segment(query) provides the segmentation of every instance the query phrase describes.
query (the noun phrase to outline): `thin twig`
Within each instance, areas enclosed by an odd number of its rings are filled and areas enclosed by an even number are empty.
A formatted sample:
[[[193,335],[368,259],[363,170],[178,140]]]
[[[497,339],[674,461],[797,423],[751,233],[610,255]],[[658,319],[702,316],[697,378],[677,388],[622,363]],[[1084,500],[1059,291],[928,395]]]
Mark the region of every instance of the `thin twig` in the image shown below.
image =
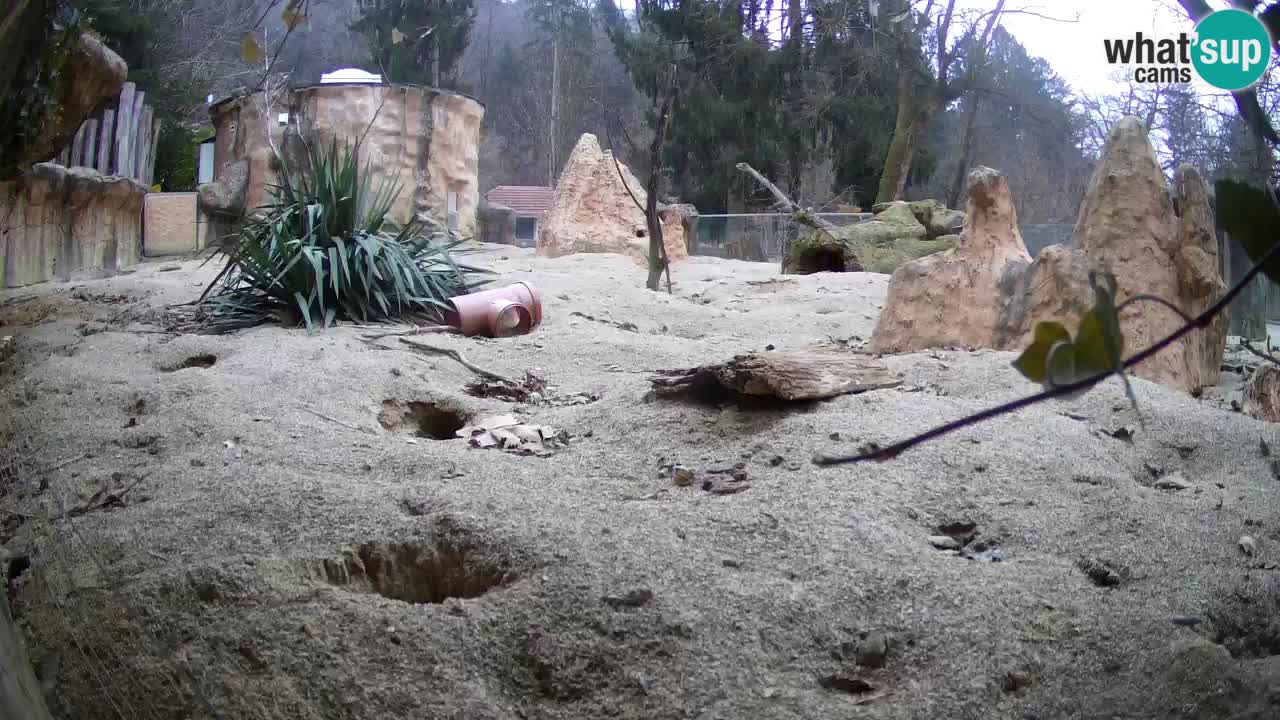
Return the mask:
[[[399,341],[416,349],[423,351],[444,355],[453,359],[476,374],[495,380],[517,385],[518,383],[502,375],[475,365],[467,360],[456,350],[429,345],[400,336]]]
[[[1269,351],[1262,351],[1255,348],[1250,340],[1246,339],[1242,339],[1242,346],[1251,353],[1258,357],[1268,361],[1280,367],[1280,358]]]
[[[370,430],[351,425],[332,417],[328,416],[306,407],[300,407],[302,410],[320,418],[336,424],[354,431],[361,432],[367,434],[373,434]]]
[[[87,454],[82,453],[62,461],[44,470],[45,473],[54,472],[77,462],[88,457]]]
[[[411,335],[440,333],[447,334],[460,334],[461,332],[458,328],[447,325],[435,326],[418,327],[407,330],[394,331],[367,335],[362,335],[361,339],[369,341],[379,340],[386,337]]]
[[[971,425],[1051,399],[1086,390],[1114,374],[1117,370],[1109,370],[1069,384],[1058,385],[1039,393],[1012,401],[942,425],[884,448],[874,448],[857,455],[815,458],[814,463],[820,466],[843,464],[872,460],[881,462],[892,459],[908,449]],[[1214,304],[1177,330],[1124,361],[1119,370],[1128,369],[1150,358],[1194,330],[1208,327],[1217,315],[1227,307],[1263,269],[1266,264],[1280,257],[1280,242],[1278,242]]]

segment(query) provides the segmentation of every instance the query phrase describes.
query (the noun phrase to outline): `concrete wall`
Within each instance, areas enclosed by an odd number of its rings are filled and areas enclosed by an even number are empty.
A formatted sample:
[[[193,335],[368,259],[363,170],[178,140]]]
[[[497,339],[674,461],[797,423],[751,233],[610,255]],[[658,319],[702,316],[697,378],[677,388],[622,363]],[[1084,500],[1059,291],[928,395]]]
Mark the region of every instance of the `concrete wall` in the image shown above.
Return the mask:
[[[0,184],[0,287],[18,287],[56,279],[65,280],[77,277],[111,275],[140,261],[142,247],[142,208],[147,189],[134,180],[113,176],[103,176],[92,170],[81,168],[68,169],[51,163],[40,163],[19,180]]]
[[[143,218],[144,232],[144,245],[143,254],[147,257],[156,257],[188,254],[204,249],[207,245],[207,233],[209,225],[200,214],[197,207],[197,194],[193,192],[179,193],[150,193],[145,197]]]
[[[473,99],[457,93],[410,85],[327,84],[296,89],[268,104],[260,93],[226,100],[210,110],[216,132],[215,163],[219,177],[226,164],[245,157],[251,162],[246,207],[252,209],[267,200],[266,185],[275,181],[271,142],[284,149],[295,164],[300,155],[299,132],[308,142],[328,144],[332,140],[353,143],[363,137],[361,161],[369,161],[374,177],[397,177],[402,187],[389,219],[400,225],[412,218],[431,217],[443,225],[447,221],[448,193],[456,194],[458,229],[465,236],[476,235],[476,212],[480,197],[478,181],[478,150],[484,106]],[[291,115],[287,132],[276,123],[279,112]]]

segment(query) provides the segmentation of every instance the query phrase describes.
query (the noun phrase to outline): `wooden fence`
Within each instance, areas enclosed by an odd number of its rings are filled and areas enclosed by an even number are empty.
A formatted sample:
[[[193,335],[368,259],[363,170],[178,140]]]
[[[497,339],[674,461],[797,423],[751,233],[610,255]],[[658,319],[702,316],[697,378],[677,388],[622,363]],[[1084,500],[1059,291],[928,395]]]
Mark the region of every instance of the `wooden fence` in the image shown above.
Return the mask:
[[[154,118],[153,108],[145,104],[145,91],[139,91],[134,83],[127,81],[117,97],[107,103],[80,126],[71,143],[53,160],[64,167],[81,167],[92,168],[103,174],[129,177],[149,187],[153,184],[156,146],[161,122]]]

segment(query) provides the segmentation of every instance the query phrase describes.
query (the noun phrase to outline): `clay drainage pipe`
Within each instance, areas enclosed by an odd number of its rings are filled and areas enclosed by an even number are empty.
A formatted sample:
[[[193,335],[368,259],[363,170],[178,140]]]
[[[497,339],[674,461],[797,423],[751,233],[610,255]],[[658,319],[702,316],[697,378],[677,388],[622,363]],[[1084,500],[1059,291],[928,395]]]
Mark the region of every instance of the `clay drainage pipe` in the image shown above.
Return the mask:
[[[455,297],[449,301],[452,309],[448,314],[448,323],[460,329],[465,336],[485,335],[492,337],[508,337],[528,333],[542,321],[541,303],[536,290],[530,283],[519,282],[504,287],[481,291]]]

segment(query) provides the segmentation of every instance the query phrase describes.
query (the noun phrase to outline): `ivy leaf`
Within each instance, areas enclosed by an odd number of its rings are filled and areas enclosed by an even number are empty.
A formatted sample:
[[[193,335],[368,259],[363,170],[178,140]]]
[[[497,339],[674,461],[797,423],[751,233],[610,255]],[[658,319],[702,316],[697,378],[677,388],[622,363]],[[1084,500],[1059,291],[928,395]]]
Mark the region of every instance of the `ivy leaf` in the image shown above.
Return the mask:
[[[1233,238],[1239,242],[1251,260],[1255,263],[1262,259],[1273,247],[1280,234],[1280,212],[1265,190],[1232,180],[1220,180],[1215,183],[1215,195],[1219,225]],[[1273,259],[1262,268],[1263,273],[1274,282],[1280,282],[1280,259]]]
[[[1053,347],[1060,342],[1070,342],[1070,334],[1062,323],[1045,321],[1037,323],[1033,335],[1033,341],[1013,363],[1014,367],[1026,378],[1037,383],[1043,383],[1048,376],[1048,358]]]
[[[241,53],[243,61],[251,64],[257,62],[262,56],[262,49],[251,31],[243,36],[241,44]]]
[[[1072,339],[1068,330],[1060,322],[1039,322],[1033,333],[1033,342],[1012,364],[1023,376],[1050,389],[1059,386],[1072,384],[1106,373],[1121,373],[1123,366],[1122,356],[1124,344],[1120,329],[1118,310],[1115,301],[1116,283],[1113,275],[1090,273],[1090,283],[1095,295],[1095,306],[1083,315],[1076,337]]]

